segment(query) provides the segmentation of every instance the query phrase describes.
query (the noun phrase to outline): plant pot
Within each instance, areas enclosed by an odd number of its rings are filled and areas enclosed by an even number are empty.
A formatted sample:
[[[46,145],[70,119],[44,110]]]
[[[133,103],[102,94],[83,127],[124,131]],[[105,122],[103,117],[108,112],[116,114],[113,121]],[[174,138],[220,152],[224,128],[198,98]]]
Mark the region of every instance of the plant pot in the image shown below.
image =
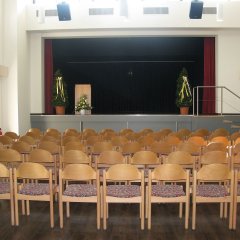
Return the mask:
[[[55,106],[56,114],[57,115],[64,115],[65,113],[65,106]]]
[[[189,113],[189,107],[180,107],[180,114],[183,115],[188,115]]]

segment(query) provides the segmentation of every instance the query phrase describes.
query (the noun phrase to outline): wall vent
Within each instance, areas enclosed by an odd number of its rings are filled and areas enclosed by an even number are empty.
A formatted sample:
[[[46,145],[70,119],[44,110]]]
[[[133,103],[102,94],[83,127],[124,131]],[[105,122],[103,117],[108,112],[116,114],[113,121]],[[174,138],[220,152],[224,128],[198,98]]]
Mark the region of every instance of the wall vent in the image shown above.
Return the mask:
[[[204,7],[203,10],[203,14],[216,14],[217,12],[217,8],[215,7]]]
[[[112,8],[89,8],[89,14],[90,16],[101,15],[113,15],[114,11],[114,9]]]
[[[144,7],[143,10],[143,14],[169,14],[169,10],[168,7]]]

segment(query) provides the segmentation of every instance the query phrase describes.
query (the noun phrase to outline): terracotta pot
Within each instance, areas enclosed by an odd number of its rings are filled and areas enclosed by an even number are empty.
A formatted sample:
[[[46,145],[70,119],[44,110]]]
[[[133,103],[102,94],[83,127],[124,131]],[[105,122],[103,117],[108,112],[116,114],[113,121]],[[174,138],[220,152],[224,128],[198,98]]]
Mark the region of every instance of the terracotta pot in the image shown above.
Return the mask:
[[[180,114],[183,115],[188,115],[189,113],[189,107],[180,107]]]
[[[56,111],[56,115],[64,115],[65,113],[65,106],[55,106]]]

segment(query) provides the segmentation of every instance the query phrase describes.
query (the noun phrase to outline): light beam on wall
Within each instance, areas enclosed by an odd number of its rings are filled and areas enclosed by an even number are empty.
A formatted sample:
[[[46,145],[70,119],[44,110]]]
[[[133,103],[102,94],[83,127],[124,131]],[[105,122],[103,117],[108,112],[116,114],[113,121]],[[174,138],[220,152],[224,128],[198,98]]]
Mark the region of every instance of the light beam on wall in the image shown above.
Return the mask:
[[[127,18],[128,16],[128,4],[127,0],[120,0],[120,16],[123,16]]]
[[[218,3],[217,6],[217,16],[216,14],[217,21],[223,21],[223,3]]]

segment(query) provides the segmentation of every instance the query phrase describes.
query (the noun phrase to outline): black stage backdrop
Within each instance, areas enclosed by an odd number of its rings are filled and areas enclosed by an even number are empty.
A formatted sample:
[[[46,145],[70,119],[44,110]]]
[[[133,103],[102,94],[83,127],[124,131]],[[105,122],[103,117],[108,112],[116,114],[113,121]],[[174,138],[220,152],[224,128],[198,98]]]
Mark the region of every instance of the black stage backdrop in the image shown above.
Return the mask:
[[[204,38],[198,37],[134,37],[128,38],[98,38],[64,39],[55,39],[52,41],[53,51],[53,68],[55,72],[59,67],[62,71],[67,84],[70,103],[67,109],[68,114],[74,113],[74,98],[75,84],[91,84],[92,92],[92,104],[93,108],[92,113],[97,114],[175,114],[180,112],[175,104],[176,92],[176,82],[179,74],[183,67],[187,69],[189,76],[189,80],[192,87],[203,84],[203,46]]]

